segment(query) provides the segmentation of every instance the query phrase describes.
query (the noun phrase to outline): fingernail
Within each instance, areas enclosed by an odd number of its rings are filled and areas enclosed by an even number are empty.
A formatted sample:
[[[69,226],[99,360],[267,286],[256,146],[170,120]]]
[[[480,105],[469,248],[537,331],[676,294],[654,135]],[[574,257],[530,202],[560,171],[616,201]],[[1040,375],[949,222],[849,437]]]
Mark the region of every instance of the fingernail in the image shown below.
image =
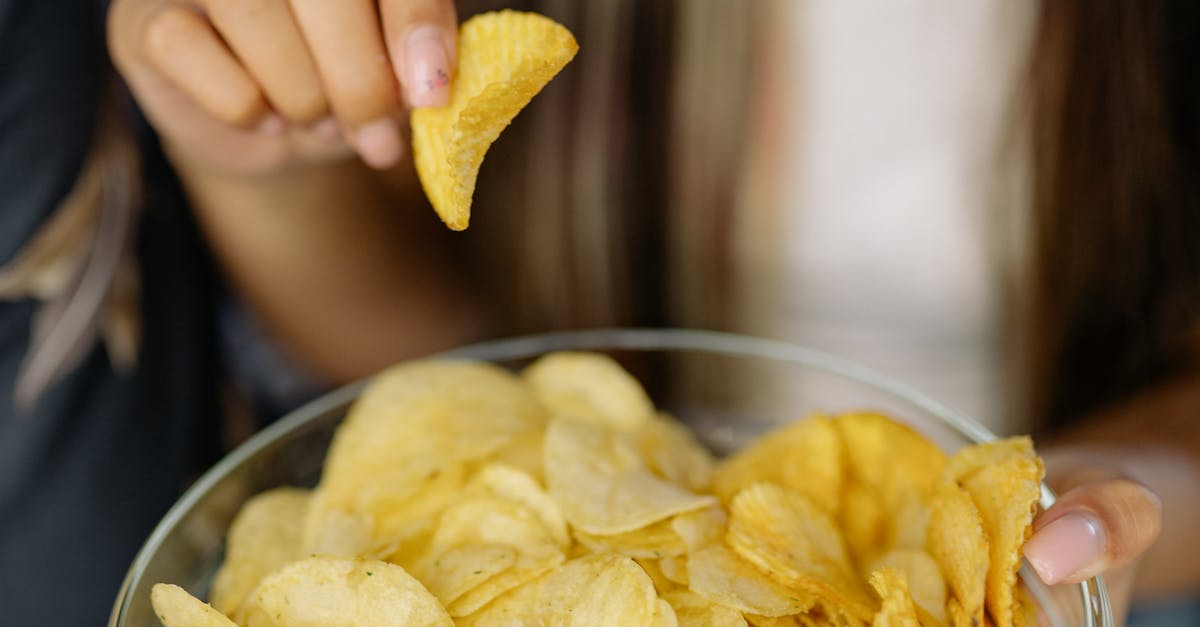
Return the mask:
[[[1023,548],[1025,557],[1044,582],[1049,585],[1057,584],[1098,560],[1103,555],[1104,541],[1103,532],[1098,522],[1083,514],[1067,514],[1053,521],[1036,532]]]
[[[280,115],[276,113],[268,113],[261,119],[256,128],[257,132],[267,135],[279,135],[286,131],[287,127],[287,121]]]
[[[402,149],[399,130],[395,122],[388,118],[381,118],[360,127],[355,134],[355,145],[360,155],[367,164],[378,169],[385,169],[395,164],[401,155]]]
[[[342,134],[341,127],[337,119],[331,116],[328,116],[315,123],[310,127],[311,132],[318,137],[324,140],[332,142],[337,141],[342,138]]]
[[[407,88],[411,107],[424,107],[445,106],[449,101],[449,86],[450,80],[448,58],[439,29],[432,26],[424,26],[416,29],[408,35],[405,46],[405,56],[407,67]]]

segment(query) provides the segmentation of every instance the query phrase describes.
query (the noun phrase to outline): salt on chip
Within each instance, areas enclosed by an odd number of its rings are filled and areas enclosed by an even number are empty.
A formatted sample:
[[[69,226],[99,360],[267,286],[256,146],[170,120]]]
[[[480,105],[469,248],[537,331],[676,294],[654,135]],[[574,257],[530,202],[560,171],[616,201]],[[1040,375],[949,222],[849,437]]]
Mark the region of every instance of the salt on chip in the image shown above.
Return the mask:
[[[872,620],[872,627],[921,627],[913,601],[909,593],[907,579],[903,572],[890,568],[883,568],[872,573],[869,577],[870,583],[882,600],[881,607]]]
[[[596,425],[623,431],[633,431],[641,428],[655,417],[655,408],[639,382],[610,357],[596,353],[572,352],[557,352],[544,356],[526,368],[521,375],[553,417],[570,417]]]
[[[947,597],[946,584],[938,562],[924,550],[902,548],[894,549],[878,558],[869,568],[870,572],[888,568],[901,572],[905,575],[908,590],[917,608],[919,618],[923,612],[933,620],[922,620],[923,623],[933,622],[939,625],[945,624],[947,620],[945,609]]]
[[[787,488],[804,495],[830,515],[837,513],[843,486],[843,450],[837,431],[829,418],[817,415],[798,421],[768,433],[734,455],[719,464],[713,475],[713,490],[723,501],[728,502],[742,489],[756,482],[770,482]]]
[[[989,555],[987,577],[986,605],[994,623],[1000,625],[1011,625],[1016,604],[1017,576],[1021,561],[1021,549],[1032,533],[1032,524],[1041,490],[1041,482],[1044,472],[1041,462],[1030,452],[998,460],[983,466],[965,478],[962,484],[978,508],[989,543]]]
[[[631,627],[655,625],[658,611],[658,599],[652,582],[645,572],[630,558],[609,554],[595,554],[569,561],[543,576],[500,597],[477,612],[460,620],[457,625],[477,627],[524,625],[556,625],[586,627]]]
[[[194,597],[179,586],[159,583],[153,586],[151,592],[151,603],[157,616],[164,627],[236,627],[236,623],[217,610]]]
[[[265,579],[247,601],[246,627],[358,627],[362,625],[401,625],[440,627],[451,627],[453,622],[436,598],[402,568],[386,562],[329,558],[309,558],[289,565]]]
[[[646,421],[640,429],[639,444],[651,469],[661,477],[695,491],[704,491],[710,487],[715,461],[711,452],[698,442],[693,432],[685,425],[668,415],[660,414]]]
[[[930,511],[928,534],[928,551],[939,564],[949,590],[950,598],[947,603],[947,615],[954,626],[975,626],[983,624],[985,600],[985,585],[989,568],[989,547],[980,512],[968,493],[953,481],[942,481],[935,489]]]
[[[714,496],[697,494],[659,478],[650,471],[627,434],[582,422],[560,418],[552,421],[546,431],[544,465],[549,492],[559,505],[567,522],[578,530],[597,535],[614,534],[632,531],[678,514],[716,505]]]
[[[210,597],[213,607],[227,616],[235,616],[244,599],[253,591],[261,579],[284,565],[301,557],[301,543],[302,525],[309,501],[309,492],[296,488],[279,488],[252,497],[242,507],[232,522],[227,536],[224,560],[214,579]]]
[[[435,210],[450,229],[461,230],[468,226],[472,198],[479,169],[489,147],[519,112],[576,54],[578,46],[573,36],[564,27],[541,15],[511,11],[501,11],[477,15],[463,23],[459,33],[458,68],[450,84],[450,103],[445,107],[415,109],[411,116],[414,161],[421,183]]]
[[[741,557],[768,573],[787,586],[835,604],[838,610],[863,620],[869,620],[873,614],[872,601],[856,576],[849,562],[841,535],[829,515],[802,495],[769,483],[757,483],[739,492],[730,506],[730,518],[726,540]]]
[[[723,544],[714,544],[689,555],[687,563],[687,573],[690,589],[710,601],[748,613],[766,616],[787,616],[803,612],[813,605],[814,597],[807,593],[794,590],[776,581]]]
[[[679,627],[708,627],[712,626],[731,627],[745,627],[747,623],[741,612],[733,608],[715,603],[689,590],[681,589],[662,594],[662,600],[667,602],[674,611]]]

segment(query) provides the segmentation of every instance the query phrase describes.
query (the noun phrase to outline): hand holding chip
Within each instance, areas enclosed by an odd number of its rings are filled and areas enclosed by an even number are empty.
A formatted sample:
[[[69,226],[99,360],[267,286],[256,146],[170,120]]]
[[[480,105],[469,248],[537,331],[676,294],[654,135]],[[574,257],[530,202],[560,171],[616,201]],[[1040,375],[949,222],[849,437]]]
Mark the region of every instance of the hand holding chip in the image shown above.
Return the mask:
[[[269,172],[296,163],[344,158],[353,148],[373,168],[393,166],[404,152],[399,121],[405,107],[439,106],[449,102],[449,84],[456,62],[457,16],[453,0],[194,0],[187,2],[160,0],[115,0],[110,8],[109,37],[113,60],[125,77],[151,121],[173,149],[204,164],[241,174]]]

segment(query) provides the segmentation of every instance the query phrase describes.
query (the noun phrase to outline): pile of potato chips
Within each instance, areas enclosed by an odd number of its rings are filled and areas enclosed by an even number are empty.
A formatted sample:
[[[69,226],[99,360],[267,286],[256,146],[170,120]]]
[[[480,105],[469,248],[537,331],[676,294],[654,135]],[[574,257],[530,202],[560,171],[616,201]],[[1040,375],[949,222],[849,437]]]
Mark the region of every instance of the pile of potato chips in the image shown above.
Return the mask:
[[[646,625],[1022,625],[1032,621],[1031,608],[1017,592],[1017,568],[1039,494],[1042,466],[1025,437],[967,448],[949,457],[913,431],[883,416],[863,413],[808,418],[776,430],[727,460],[716,461],[682,424],[658,412],[636,380],[609,358],[590,353],[557,353],[542,358],[517,375],[487,363],[425,360],[397,366],[379,375],[355,404],[334,439],[317,489],[279,488],[248,501],[229,530],[226,558],[213,586],[210,607],[175,586],[159,584],[153,591],[154,607],[166,627],[234,625],[277,627],[396,625]]]

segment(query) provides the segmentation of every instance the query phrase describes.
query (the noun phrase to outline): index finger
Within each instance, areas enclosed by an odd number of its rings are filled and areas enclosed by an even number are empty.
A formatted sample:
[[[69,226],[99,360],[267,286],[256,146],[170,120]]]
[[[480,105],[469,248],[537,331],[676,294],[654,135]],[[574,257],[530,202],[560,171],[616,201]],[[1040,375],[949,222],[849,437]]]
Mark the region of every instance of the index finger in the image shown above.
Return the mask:
[[[457,62],[457,13],[453,0],[383,0],[379,8],[389,51],[397,75],[411,107],[443,106],[449,102],[449,82]]]

